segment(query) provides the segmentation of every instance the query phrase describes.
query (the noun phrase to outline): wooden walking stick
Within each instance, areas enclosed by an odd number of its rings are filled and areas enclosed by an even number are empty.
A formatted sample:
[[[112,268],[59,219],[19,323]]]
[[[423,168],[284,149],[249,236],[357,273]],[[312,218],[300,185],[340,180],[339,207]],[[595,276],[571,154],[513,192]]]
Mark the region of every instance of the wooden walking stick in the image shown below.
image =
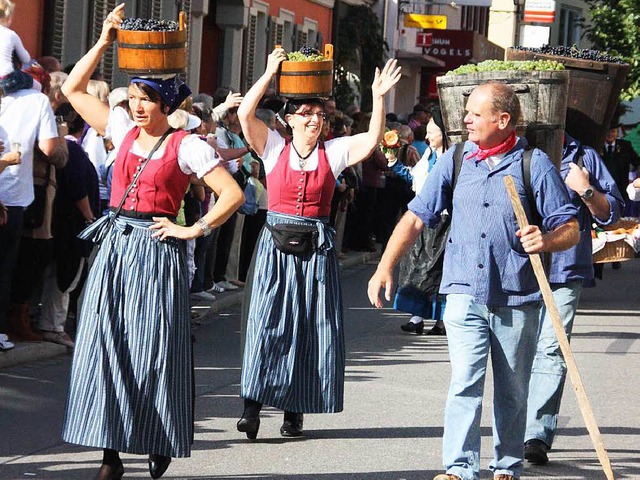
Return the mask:
[[[562,354],[566,363],[570,379],[577,396],[578,403],[584,420],[599,459],[608,480],[614,480],[614,475],[606,449],[598,427],[589,401],[574,357],[558,310],[548,281],[539,254],[529,254],[530,259],[540,288],[547,311],[551,318],[553,327],[557,336]],[[518,194],[511,176],[506,176],[504,180],[518,223],[521,229],[529,224]]]

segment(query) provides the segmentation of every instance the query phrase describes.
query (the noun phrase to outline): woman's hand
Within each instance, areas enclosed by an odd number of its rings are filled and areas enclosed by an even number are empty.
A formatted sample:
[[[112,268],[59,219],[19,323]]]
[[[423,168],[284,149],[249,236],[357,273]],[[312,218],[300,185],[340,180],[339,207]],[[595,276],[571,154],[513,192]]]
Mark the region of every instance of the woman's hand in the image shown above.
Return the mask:
[[[154,224],[148,227],[151,230],[156,230],[156,232],[152,234],[152,238],[157,238],[161,241],[171,237],[179,239],[188,240],[196,238],[199,234],[191,227],[185,227],[175,224],[166,217],[153,217]]]
[[[267,62],[267,66],[265,72],[271,76],[274,76],[277,72],[279,68],[281,63],[287,58],[284,48],[276,48],[268,57]]]
[[[241,94],[239,93],[234,93],[230,91],[225,100],[224,104],[227,109],[228,110],[232,108],[237,107],[239,106],[243,98]]]
[[[398,82],[401,77],[401,67],[397,65],[397,59],[389,59],[381,71],[379,68],[376,68],[374,80],[372,84],[372,93],[373,97],[382,97]]]
[[[103,24],[103,26],[99,41],[108,44],[113,43],[116,39],[118,30],[124,16],[124,3],[122,3],[115,7],[107,16]]]

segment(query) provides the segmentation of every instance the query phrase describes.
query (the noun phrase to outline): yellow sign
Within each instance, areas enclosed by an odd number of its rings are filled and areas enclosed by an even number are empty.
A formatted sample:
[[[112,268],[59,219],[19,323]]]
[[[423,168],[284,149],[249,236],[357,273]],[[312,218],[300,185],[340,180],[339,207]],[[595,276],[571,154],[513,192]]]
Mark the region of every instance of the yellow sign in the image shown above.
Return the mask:
[[[406,14],[404,18],[404,26],[411,28],[447,29],[447,15],[434,15],[412,14]]]

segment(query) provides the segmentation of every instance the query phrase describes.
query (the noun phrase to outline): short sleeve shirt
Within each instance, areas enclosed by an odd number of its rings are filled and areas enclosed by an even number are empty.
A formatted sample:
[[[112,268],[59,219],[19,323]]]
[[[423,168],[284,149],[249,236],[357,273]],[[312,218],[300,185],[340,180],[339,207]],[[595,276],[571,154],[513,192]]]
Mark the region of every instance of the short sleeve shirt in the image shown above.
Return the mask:
[[[334,176],[337,179],[340,174],[348,165],[349,157],[348,158],[349,137],[340,137],[325,142],[325,151]],[[267,175],[273,170],[284,147],[286,142],[277,132],[269,129],[265,149],[262,155],[265,171]],[[318,150],[317,145],[307,160],[304,169],[306,171],[314,171],[318,166]],[[290,148],[289,167],[294,170],[300,171],[299,158],[294,149]]]

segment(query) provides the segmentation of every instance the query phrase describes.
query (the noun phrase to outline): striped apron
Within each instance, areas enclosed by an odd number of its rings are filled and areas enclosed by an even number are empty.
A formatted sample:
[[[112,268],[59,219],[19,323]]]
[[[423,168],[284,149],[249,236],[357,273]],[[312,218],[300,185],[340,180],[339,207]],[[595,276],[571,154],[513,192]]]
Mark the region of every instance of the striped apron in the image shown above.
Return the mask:
[[[326,225],[325,219],[292,216],[269,211],[267,217],[269,224],[290,223],[304,225],[317,225],[319,230],[319,250],[303,257],[284,253],[277,249],[268,230],[263,227],[254,255],[253,266],[247,284],[248,296],[245,300],[246,335],[242,369],[241,396],[283,410],[302,413],[330,413],[343,411],[345,356],[344,343],[342,297],[337,256],[334,247],[335,231]]]
[[[151,237],[151,221],[118,217],[111,224],[112,213],[89,226],[80,236],[99,243],[99,250],[89,274],[79,318],[68,400],[62,436],[65,441],[86,446],[105,448],[133,454],[157,454],[174,457],[189,457],[193,428],[192,391],[192,361],[187,270],[184,242],[174,239],[161,242]]]

